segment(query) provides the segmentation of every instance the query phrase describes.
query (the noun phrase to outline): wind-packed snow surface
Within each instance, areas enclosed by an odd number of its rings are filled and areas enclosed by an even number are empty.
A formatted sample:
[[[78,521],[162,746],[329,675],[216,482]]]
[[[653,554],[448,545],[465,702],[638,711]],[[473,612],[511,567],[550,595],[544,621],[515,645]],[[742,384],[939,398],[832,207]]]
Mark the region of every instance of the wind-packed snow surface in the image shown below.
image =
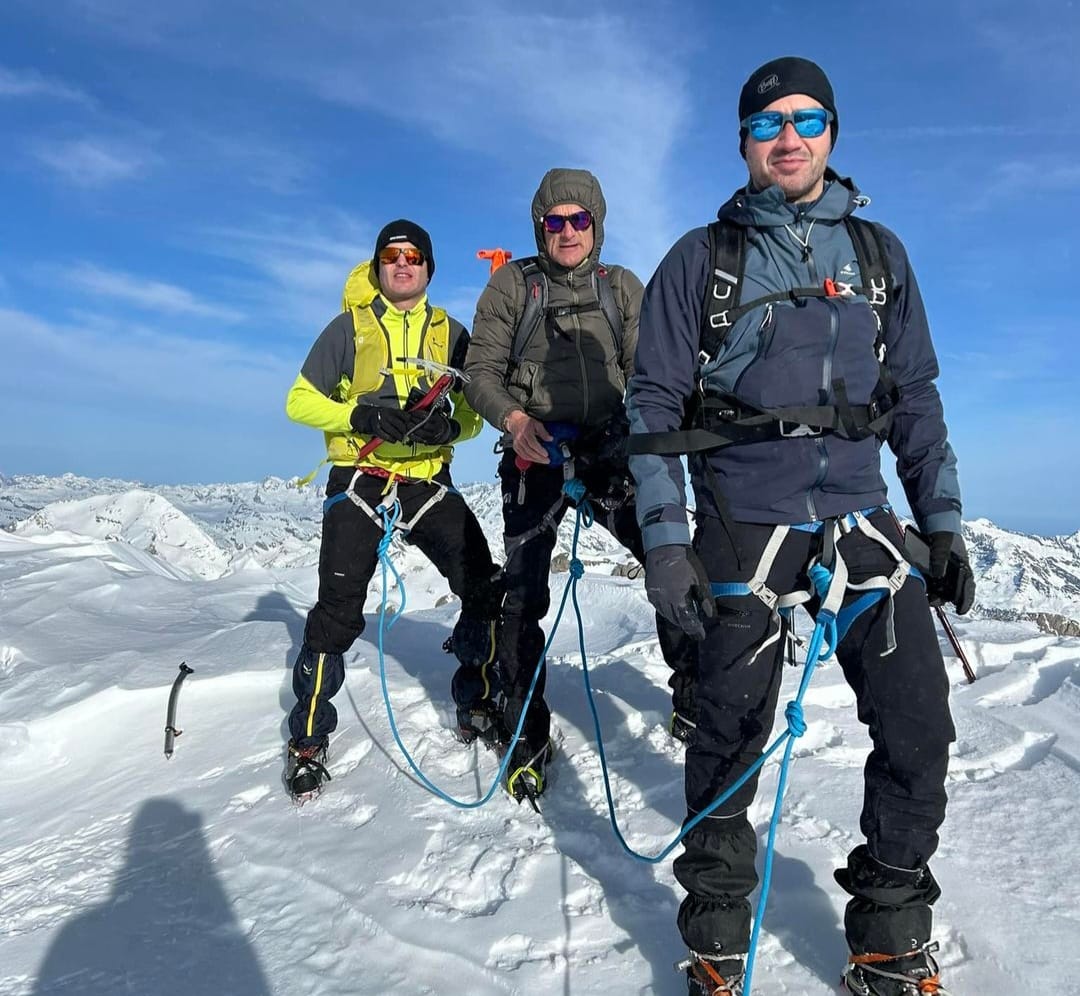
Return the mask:
[[[75,478],[0,478],[0,614],[0,996],[51,994],[181,996],[372,996],[376,994],[683,995],[686,983],[671,964],[684,955],[674,922],[681,895],[668,860],[654,867],[626,857],[611,834],[572,614],[560,624],[550,658],[548,693],[560,742],[541,816],[499,793],[481,810],[459,811],[426,792],[411,775],[393,741],[380,688],[377,642],[378,574],[368,604],[369,628],[348,656],[326,791],[300,810],[290,804],[281,780],[292,662],[315,589],[320,495],[271,480],[258,485],[157,488]],[[979,677],[968,686],[955,659],[947,657],[958,736],[949,776],[950,808],[933,869],[944,891],[935,913],[944,980],[956,996],[1069,996],[1080,993],[1080,886],[1075,870],[1080,841],[1080,639],[1044,634],[1025,615],[1042,611],[1080,620],[1080,537],[1023,537],[981,521],[965,527],[982,586],[976,614],[955,624]],[[842,930],[843,894],[831,877],[858,838],[862,767],[869,744],[837,666],[818,670],[805,703],[809,730],[796,746],[754,982],[759,994],[835,994],[846,953]],[[588,573],[579,583],[588,652],[621,829],[636,850],[655,854],[677,833],[683,816],[681,747],[667,735],[667,677],[640,579],[620,575],[629,559],[597,529],[585,533],[580,554]],[[402,739],[430,779],[462,799],[479,799],[497,771],[494,755],[452,740],[449,687],[454,661],[440,650],[457,612],[443,580],[415,550],[394,546],[408,604],[385,638],[388,687]],[[176,755],[167,763],[162,752],[168,691],[182,660],[195,669],[182,690]],[[497,491],[478,485],[464,490],[493,538],[501,534]],[[765,830],[777,777],[770,766],[751,816]],[[783,699],[793,699],[800,672],[788,668]],[[567,574],[556,573],[550,627]]]

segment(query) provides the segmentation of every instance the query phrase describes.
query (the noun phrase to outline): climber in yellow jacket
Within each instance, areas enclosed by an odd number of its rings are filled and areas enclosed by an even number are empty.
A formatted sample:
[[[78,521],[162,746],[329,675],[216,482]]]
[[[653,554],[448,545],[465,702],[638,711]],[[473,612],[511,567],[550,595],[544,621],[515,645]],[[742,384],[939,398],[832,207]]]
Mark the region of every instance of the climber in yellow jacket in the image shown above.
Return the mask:
[[[399,531],[432,560],[463,605],[450,644],[460,663],[451,683],[457,710],[457,737],[467,743],[479,738],[494,744],[502,735],[494,657],[502,589],[500,570],[492,560],[484,532],[450,479],[453,444],[478,435],[482,421],[465,400],[457,381],[432,404],[419,407],[446,369],[461,370],[469,340],[465,327],[428,302],[427,288],[435,268],[430,237],[418,224],[402,219],[386,225],[377,238],[373,259],[355,268],[346,286],[343,311],[320,333],[287,397],[286,412],[292,420],[324,431],[331,468],[327,485],[320,556],[318,601],[307,616],[303,645],[293,667],[293,688],[297,701],[289,716],[290,735],[286,782],[298,801],[318,792],[326,777],[326,747],[338,718],[331,700],[344,681],[344,654],[364,629],[363,606],[385,529],[379,508],[400,501]]]

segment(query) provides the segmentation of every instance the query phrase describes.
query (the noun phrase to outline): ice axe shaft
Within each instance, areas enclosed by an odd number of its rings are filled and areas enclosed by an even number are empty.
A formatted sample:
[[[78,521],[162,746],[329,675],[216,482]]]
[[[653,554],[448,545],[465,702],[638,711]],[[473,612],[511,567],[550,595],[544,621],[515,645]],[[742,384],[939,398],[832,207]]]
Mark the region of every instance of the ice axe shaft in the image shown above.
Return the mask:
[[[168,701],[165,731],[164,752],[166,758],[170,760],[174,752],[175,738],[183,732],[175,727],[177,705],[181,686],[186,676],[194,671],[182,661],[179,667],[179,673],[173,683]]]
[[[976,680],[976,676],[963,649],[959,639],[942,606],[932,606],[946,636],[962,666],[964,674],[969,684]],[[898,531],[904,537],[904,530],[894,511],[890,508],[889,513]]]

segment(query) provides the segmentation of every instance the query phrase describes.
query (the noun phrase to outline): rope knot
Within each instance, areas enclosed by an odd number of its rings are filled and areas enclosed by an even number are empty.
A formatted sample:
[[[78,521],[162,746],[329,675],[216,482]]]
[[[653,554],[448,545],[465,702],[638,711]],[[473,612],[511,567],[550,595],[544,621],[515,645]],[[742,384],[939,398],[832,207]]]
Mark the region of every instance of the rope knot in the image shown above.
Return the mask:
[[[787,706],[785,710],[785,715],[788,725],[788,729],[793,737],[800,737],[805,734],[807,727],[801,705],[798,701],[792,701]]]
[[[586,493],[586,488],[583,482],[576,478],[572,478],[564,482],[562,490],[567,497],[576,504],[581,502]]]
[[[819,597],[824,598],[827,594],[830,585],[832,580],[833,574],[830,570],[820,563],[816,563],[809,568],[809,575],[811,580]]]
[[[401,506],[399,501],[395,500],[390,508],[380,505],[379,510],[383,525],[384,534],[378,545],[377,551],[380,558],[385,558],[392,542],[394,528],[401,515]]]
[[[569,573],[575,580],[579,580],[584,576],[585,570],[584,566],[581,560],[575,557],[569,561]]]

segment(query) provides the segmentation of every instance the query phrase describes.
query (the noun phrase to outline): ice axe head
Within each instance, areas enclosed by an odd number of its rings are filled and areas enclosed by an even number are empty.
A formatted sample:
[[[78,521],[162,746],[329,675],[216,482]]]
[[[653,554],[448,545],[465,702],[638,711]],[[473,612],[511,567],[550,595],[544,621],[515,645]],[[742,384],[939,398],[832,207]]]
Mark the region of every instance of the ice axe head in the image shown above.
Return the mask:
[[[507,262],[512,258],[512,252],[500,248],[493,249],[482,249],[477,251],[477,259],[490,259],[490,274],[494,274],[496,270]]]

